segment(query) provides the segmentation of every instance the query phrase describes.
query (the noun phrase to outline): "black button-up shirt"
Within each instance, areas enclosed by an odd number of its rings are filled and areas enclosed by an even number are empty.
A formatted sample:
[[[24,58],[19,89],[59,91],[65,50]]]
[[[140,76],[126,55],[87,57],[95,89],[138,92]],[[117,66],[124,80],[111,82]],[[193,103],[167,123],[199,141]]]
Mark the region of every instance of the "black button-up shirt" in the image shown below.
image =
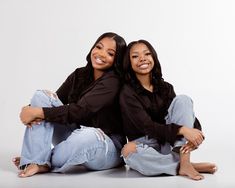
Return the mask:
[[[161,143],[169,142],[172,146],[176,140],[178,136],[178,132],[181,125],[171,124],[166,125],[165,120],[165,116],[167,115],[168,111],[167,111],[173,99],[176,95],[172,85],[164,81],[164,96],[159,95],[156,84],[154,87],[153,92],[151,92],[142,87],[139,83],[135,83],[135,87],[129,84],[124,85],[120,94],[120,103],[125,133],[129,141],[145,136],[157,139]],[[202,129],[199,122],[196,118],[194,125],[195,128]]]
[[[99,128],[103,130],[106,134],[110,136],[118,134],[119,135],[124,136],[121,118],[121,114],[118,99],[119,101],[119,93],[121,85],[119,78],[113,71],[109,71],[105,73],[98,80],[93,80],[93,74],[89,73],[85,67],[76,69],[65,81],[57,91],[57,95],[64,105],[57,107],[44,107],[43,109],[46,121],[59,123],[65,125],[75,123],[79,129],[80,124],[81,125]]]

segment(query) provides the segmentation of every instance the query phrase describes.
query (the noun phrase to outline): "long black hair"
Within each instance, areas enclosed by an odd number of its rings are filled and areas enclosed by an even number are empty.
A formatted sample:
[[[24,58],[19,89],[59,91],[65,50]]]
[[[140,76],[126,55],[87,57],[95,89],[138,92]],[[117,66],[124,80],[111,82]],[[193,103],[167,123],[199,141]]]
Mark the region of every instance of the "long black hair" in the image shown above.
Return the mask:
[[[162,72],[160,63],[156,52],[152,45],[148,42],[148,41],[140,39],[142,40],[134,41],[130,42],[127,47],[123,62],[123,66],[124,76],[125,82],[130,84],[132,85],[136,85],[136,83],[140,84],[140,83],[135,74],[135,73],[132,68],[131,64],[130,55],[130,51],[133,46],[140,43],[145,44],[150,52],[152,57],[154,61],[154,66],[151,72],[151,80],[150,80],[152,84],[158,87],[159,88],[157,88],[160,93],[163,94],[164,86],[164,80],[162,76]]]
[[[87,64],[86,66],[90,73],[93,73],[93,69],[91,61],[91,52],[95,47],[102,39],[107,37],[108,38],[112,38],[116,43],[116,53],[115,53],[113,66],[110,68],[114,70],[115,74],[116,73],[120,76],[124,75],[123,74],[123,69],[122,71],[123,65],[122,66],[123,60],[123,58],[125,53],[126,47],[126,43],[123,37],[122,37],[115,33],[111,32],[107,32],[103,34],[96,40],[96,41],[92,47],[87,55],[86,60],[87,60]]]
[[[94,79],[93,74],[94,71],[93,70],[91,59],[91,52],[95,47],[102,39],[107,37],[112,39],[115,40],[116,44],[116,53],[115,53],[113,66],[107,70],[107,71],[111,69],[115,71],[114,72],[120,76],[120,81],[123,77],[123,59],[126,48],[126,43],[124,39],[122,37],[115,33],[111,32],[107,32],[107,33],[102,34],[96,41],[90,50],[87,56],[86,55],[87,64],[83,70],[82,68],[82,73],[85,77],[82,81],[78,80],[76,80],[76,85],[70,95],[69,98],[70,101],[76,102],[80,96],[82,91],[87,88],[88,85],[93,82]]]

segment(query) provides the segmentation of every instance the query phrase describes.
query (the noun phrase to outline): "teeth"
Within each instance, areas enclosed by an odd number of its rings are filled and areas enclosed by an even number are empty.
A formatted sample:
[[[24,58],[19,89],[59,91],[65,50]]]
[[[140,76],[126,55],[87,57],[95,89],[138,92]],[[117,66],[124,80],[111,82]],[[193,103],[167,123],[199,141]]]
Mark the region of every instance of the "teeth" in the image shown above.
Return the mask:
[[[95,58],[96,62],[99,63],[105,63],[101,60],[103,59],[97,58]]]
[[[142,68],[143,68],[143,69],[148,67],[148,64],[143,64],[138,67]]]
[[[96,58],[96,61],[101,62],[103,61],[99,58]]]

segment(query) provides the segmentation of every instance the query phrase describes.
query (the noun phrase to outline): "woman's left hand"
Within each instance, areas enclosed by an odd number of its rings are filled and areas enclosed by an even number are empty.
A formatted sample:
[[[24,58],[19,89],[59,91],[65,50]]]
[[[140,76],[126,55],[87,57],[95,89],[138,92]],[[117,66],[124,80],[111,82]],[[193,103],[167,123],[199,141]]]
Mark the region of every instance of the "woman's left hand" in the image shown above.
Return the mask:
[[[194,143],[188,142],[186,142],[188,143],[184,145],[180,148],[180,152],[183,153],[188,153],[198,148],[198,147],[193,144]]]

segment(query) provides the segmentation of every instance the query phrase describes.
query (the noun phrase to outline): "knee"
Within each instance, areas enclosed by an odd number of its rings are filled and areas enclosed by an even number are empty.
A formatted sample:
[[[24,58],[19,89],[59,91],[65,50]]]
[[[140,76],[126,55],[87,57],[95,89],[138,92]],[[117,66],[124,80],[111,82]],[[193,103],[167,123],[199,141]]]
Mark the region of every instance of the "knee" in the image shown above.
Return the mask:
[[[31,105],[33,106],[46,107],[51,106],[51,103],[49,98],[54,96],[54,94],[57,98],[57,95],[56,94],[51,92],[47,90],[36,90],[36,91],[33,96],[31,100]]]
[[[185,106],[183,105],[187,105],[188,107],[188,105],[192,106],[193,105],[193,101],[192,100],[189,96],[185,95],[177,95],[174,99],[177,104]]]
[[[49,90],[42,90],[43,93],[48,97],[50,97],[56,100],[57,98],[58,100],[58,98],[57,94]]]
[[[128,157],[128,155],[130,155],[132,153],[136,153],[137,151],[136,147],[136,143],[134,142],[128,142],[127,145],[126,143],[122,149],[121,153],[124,158]]]
[[[32,98],[31,99],[31,105],[34,106],[39,106],[44,103],[42,102],[45,100],[45,96],[46,97],[44,92],[42,91],[44,90],[36,90]]]

